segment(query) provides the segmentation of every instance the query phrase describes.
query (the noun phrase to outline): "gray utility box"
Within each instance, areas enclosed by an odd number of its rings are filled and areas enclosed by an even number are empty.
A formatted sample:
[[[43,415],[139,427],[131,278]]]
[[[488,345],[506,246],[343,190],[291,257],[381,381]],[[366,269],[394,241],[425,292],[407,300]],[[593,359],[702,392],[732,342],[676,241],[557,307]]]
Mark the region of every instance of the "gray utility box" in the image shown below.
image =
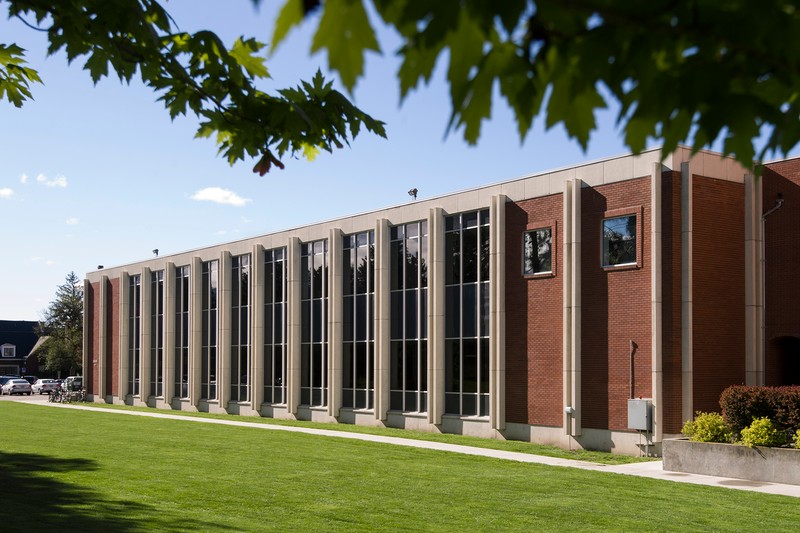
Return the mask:
[[[651,399],[628,399],[628,428],[643,431],[652,431],[652,403]]]

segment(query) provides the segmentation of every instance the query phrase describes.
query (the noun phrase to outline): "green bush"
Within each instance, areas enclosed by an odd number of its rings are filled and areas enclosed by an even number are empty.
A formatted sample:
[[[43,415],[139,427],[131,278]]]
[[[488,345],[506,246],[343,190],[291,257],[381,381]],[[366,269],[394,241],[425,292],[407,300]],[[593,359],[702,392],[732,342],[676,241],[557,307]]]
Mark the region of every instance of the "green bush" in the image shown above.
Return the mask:
[[[797,430],[797,431],[794,436],[793,440],[795,448],[800,448],[800,430]]]
[[[711,442],[726,443],[731,441],[731,434],[721,414],[717,413],[706,413],[698,411],[695,415],[694,420],[690,420],[685,423],[682,429],[682,433],[692,441],[699,442]]]
[[[749,426],[753,420],[765,417],[769,418],[780,432],[785,432],[788,437],[800,428],[800,386],[768,387],[744,386],[738,385],[729,387],[723,392],[720,398],[721,412],[734,438],[738,438],[744,428]]]
[[[763,417],[754,419],[752,423],[741,431],[741,442],[749,447],[757,446],[770,447],[774,447],[781,446],[786,443],[786,434],[778,430],[769,418]]]

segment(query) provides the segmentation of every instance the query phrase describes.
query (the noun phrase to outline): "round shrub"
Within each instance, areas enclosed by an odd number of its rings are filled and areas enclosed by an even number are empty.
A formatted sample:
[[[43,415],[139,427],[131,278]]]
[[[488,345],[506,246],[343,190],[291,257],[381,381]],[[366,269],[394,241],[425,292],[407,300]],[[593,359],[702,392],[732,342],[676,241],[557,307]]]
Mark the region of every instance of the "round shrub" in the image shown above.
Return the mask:
[[[690,420],[685,423],[682,429],[682,433],[692,441],[699,442],[709,442],[726,443],[730,442],[731,434],[721,414],[717,413],[707,413],[698,411],[695,415],[694,420]]]
[[[766,417],[754,419],[752,423],[741,431],[741,442],[749,447],[757,446],[770,447],[782,446],[787,441],[784,433],[778,431],[770,419]]]
[[[800,449],[800,429],[798,430],[797,430],[793,438],[794,445],[795,447]]]

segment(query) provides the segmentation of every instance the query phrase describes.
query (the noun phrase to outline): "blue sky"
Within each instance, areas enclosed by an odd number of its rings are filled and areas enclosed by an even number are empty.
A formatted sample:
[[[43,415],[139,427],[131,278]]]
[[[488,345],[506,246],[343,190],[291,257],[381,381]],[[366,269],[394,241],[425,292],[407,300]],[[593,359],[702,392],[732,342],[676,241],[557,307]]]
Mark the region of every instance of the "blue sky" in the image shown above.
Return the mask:
[[[0,320],[38,320],[68,272],[75,271],[80,278],[100,265],[107,267],[147,259],[157,247],[162,256],[411,201],[406,191],[416,186],[422,199],[626,152],[610,112],[598,115],[600,125],[586,154],[557,127],[545,133],[542,119],[521,146],[510,111],[498,101],[476,147],[468,147],[458,133],[443,137],[450,109],[441,64],[431,86],[411,94],[401,108],[395,75],[399,63],[391,54],[397,43],[387,31],[383,35],[384,55],[369,58],[366,79],[360,81],[353,95],[356,105],[387,123],[388,140],[362,135],[349,148],[320,156],[313,162],[285,159],[286,169],[260,177],[251,171],[255,161],[230,166],[218,156],[213,141],[193,139],[197,121],[189,117],[171,120],[153,93],[134,81],[129,87],[112,78],[93,86],[80,58],[69,67],[63,55],[45,58],[45,37],[14,20],[1,20],[0,34],[4,43],[16,42],[28,51],[28,61],[42,76],[45,84],[33,87],[34,99],[18,109],[5,102],[0,103],[0,240],[4,262],[0,284]],[[171,0],[165,5],[183,30],[211,29],[230,44],[240,34],[268,41],[280,2],[266,0],[257,12],[249,0]],[[319,66],[325,71],[326,57],[309,55],[311,25],[306,25],[291,35],[267,63],[273,79],[265,88],[290,86],[311,77]]]

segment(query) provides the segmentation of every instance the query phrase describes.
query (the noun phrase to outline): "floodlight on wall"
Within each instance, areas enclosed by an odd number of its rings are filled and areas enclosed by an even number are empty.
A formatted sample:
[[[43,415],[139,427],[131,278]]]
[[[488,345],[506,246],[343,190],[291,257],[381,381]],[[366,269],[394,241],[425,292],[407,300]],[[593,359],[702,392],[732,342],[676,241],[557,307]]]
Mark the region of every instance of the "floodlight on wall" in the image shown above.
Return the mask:
[[[159,250],[157,249],[153,249],[152,251],[155,256],[157,257],[159,253]]]
[[[102,265],[98,265],[97,268],[99,270],[104,268],[104,266]]]
[[[417,198],[418,190],[417,188],[413,188],[409,190],[408,193],[412,198],[414,200],[418,199]]]

